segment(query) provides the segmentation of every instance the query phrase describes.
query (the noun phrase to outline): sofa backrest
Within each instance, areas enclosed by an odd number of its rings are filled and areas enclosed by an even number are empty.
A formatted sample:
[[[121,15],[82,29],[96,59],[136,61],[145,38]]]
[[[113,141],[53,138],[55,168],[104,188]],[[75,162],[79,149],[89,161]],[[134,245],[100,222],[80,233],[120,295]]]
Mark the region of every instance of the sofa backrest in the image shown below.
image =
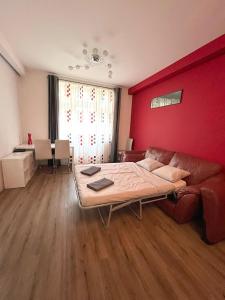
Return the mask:
[[[154,147],[151,147],[146,151],[145,158],[151,158],[156,160],[166,165],[169,164],[169,163],[175,152],[170,151]]]
[[[199,158],[193,157],[194,156],[176,152],[169,163],[169,165],[189,171],[192,174],[186,178],[185,181],[186,181],[188,185],[193,185],[198,184],[210,177],[211,177],[217,174],[222,171],[223,167],[219,164],[210,162]]]

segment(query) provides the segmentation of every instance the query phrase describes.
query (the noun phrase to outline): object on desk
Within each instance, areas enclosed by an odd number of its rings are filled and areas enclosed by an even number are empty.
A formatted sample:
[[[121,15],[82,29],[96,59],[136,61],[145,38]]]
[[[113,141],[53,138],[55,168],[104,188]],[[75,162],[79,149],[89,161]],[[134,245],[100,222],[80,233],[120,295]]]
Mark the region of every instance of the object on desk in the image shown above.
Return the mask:
[[[16,147],[13,151],[14,153],[19,152],[25,152],[27,150],[25,149],[17,149]]]
[[[81,171],[82,174],[86,175],[91,176],[95,174],[101,170],[101,167],[99,167],[93,166],[86,169]]]
[[[32,137],[31,133],[28,133],[28,145],[32,145]]]
[[[89,184],[87,184],[87,187],[95,191],[99,191],[114,184],[115,183],[111,180],[106,178],[102,178],[102,179],[96,181]]]

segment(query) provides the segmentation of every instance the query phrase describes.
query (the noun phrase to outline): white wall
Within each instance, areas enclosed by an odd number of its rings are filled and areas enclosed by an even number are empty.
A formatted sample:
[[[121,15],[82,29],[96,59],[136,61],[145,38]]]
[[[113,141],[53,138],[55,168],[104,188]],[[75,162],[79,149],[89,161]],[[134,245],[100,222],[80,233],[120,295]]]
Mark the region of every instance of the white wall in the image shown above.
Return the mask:
[[[19,93],[20,107],[22,127],[22,134],[23,142],[27,142],[27,133],[30,132],[32,133],[33,140],[40,138],[48,138],[48,96],[47,73],[43,71],[37,70],[27,70],[25,76],[19,78]],[[119,149],[125,149],[127,139],[129,136],[130,127],[131,105],[131,96],[129,96],[127,88],[123,88],[121,96],[120,122],[119,133],[119,142],[118,140]]]
[[[118,149],[121,150],[125,150],[127,141],[128,137],[129,139],[130,127],[131,116],[132,100],[132,96],[128,95],[128,89],[126,88],[122,88],[121,99],[120,113],[119,130]]]
[[[27,143],[27,136],[28,132],[32,133],[33,140],[37,139],[48,138],[48,98],[47,73],[43,71],[35,70],[27,70],[25,76],[19,78],[19,100],[21,119],[22,133],[22,137],[23,143]]]
[[[9,63],[18,74],[23,75],[24,75],[25,72],[24,67],[20,61],[17,56],[14,52],[10,45],[1,32],[0,33],[0,52],[1,56],[5,58],[8,63],[9,61]]]
[[[0,158],[12,152],[13,148],[20,143],[20,122],[18,102],[18,97],[17,82],[18,76],[15,72],[4,60],[0,55]],[[0,166],[0,192],[3,188],[3,180],[2,175],[1,164]]]

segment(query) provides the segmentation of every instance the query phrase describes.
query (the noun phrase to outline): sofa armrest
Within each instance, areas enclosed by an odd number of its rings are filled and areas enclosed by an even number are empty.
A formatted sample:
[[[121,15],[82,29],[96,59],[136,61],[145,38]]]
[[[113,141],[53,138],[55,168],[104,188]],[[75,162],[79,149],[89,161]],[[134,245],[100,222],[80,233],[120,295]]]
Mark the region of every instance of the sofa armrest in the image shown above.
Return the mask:
[[[147,151],[139,151],[141,150],[137,151],[133,150],[134,151],[121,151],[120,154],[120,161],[123,162],[136,162],[140,160],[144,159],[145,155],[145,152]]]
[[[177,193],[177,200],[181,199],[183,196],[191,194],[195,195],[199,197],[201,192],[200,191],[200,186],[196,185],[191,185],[193,186],[187,186],[180,189],[179,190]]]
[[[162,201],[157,202],[157,204],[160,208],[174,219],[179,223],[182,224],[190,221],[200,213],[201,204],[200,201],[200,188],[196,185],[192,185],[194,186],[187,186],[183,188],[178,191],[175,199]]]
[[[198,196],[201,195],[201,188],[211,186],[217,184],[219,184],[224,181],[225,183],[225,174],[221,172],[221,173],[218,174],[198,184],[194,185],[186,186],[180,189],[177,193],[177,198],[178,200],[184,196],[185,195],[190,194],[194,194]]]
[[[188,222],[198,215],[200,211],[200,195],[198,194],[194,194],[190,193],[182,196],[177,203],[175,207],[175,218],[178,223],[184,223]]]
[[[203,208],[204,230],[204,238],[208,243],[212,244],[220,241],[225,239],[225,181],[223,182],[216,182],[206,187],[201,187],[201,192]]]
[[[190,221],[199,214],[200,210],[200,205],[199,196],[195,194],[185,194],[176,201],[167,200],[159,201],[157,202],[157,206],[158,206],[167,214],[179,223],[182,224]]]

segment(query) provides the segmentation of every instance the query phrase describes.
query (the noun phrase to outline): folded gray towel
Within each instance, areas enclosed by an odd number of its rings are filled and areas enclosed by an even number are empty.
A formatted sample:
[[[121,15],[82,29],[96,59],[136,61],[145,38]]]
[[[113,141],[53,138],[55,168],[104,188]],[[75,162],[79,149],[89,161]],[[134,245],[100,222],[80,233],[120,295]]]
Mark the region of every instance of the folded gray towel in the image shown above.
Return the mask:
[[[92,166],[86,169],[81,171],[82,174],[86,175],[91,176],[95,174],[101,170],[101,167]]]
[[[114,182],[112,180],[105,178],[98,180],[89,184],[87,184],[87,187],[95,191],[99,191],[109,186],[114,184]]]

